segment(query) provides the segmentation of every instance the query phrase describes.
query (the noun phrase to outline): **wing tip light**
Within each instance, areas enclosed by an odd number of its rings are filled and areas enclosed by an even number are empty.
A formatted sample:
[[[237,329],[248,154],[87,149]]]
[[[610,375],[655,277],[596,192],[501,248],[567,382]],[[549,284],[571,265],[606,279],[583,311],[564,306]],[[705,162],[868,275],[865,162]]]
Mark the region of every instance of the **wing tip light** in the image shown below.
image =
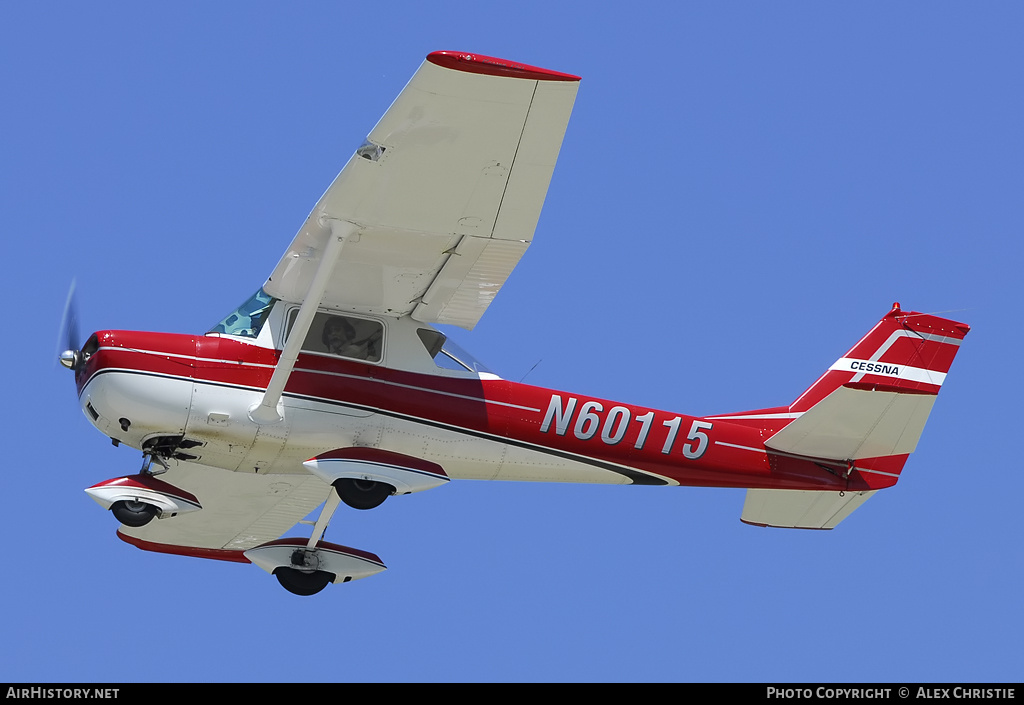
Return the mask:
[[[442,67],[470,73],[536,80],[559,81],[581,81],[580,77],[485,55],[451,51],[436,51],[427,55],[426,60]]]

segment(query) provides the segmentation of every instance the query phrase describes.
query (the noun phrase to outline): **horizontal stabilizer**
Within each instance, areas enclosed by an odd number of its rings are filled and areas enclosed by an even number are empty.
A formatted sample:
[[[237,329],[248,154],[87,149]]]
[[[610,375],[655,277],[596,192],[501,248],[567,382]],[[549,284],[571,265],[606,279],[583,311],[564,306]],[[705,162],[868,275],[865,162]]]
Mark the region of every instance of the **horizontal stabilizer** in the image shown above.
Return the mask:
[[[745,523],[761,526],[783,528],[832,529],[874,494],[875,490],[855,492],[783,490],[749,489],[747,493],[741,520]]]
[[[764,444],[771,450],[816,458],[851,460],[913,453],[935,400],[935,394],[901,392],[854,388],[844,386],[838,388],[768,439]]]

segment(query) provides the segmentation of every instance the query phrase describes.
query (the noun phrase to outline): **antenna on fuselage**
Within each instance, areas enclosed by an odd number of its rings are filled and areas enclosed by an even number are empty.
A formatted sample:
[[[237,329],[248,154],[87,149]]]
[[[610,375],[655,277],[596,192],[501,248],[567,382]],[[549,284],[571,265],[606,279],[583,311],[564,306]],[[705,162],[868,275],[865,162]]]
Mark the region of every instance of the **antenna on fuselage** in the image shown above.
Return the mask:
[[[542,359],[538,359],[538,360],[528,371],[520,380],[520,383],[523,383],[526,378],[542,361]]]

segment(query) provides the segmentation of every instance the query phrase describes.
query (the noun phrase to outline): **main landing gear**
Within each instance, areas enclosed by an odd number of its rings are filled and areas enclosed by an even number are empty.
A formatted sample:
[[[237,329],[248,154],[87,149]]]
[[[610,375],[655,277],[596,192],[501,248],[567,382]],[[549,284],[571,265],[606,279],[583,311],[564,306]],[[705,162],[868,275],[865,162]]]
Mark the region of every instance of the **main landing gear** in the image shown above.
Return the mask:
[[[385,483],[369,480],[346,478],[340,478],[332,484],[341,500],[347,505],[355,509],[366,510],[377,507],[396,491],[394,487]]]
[[[305,571],[299,568],[284,566],[274,569],[273,574],[284,588],[294,594],[302,596],[310,596],[318,593],[335,580],[335,574],[321,570]],[[306,553],[300,549],[295,551],[295,554]],[[293,554],[293,562],[297,559]]]
[[[343,499],[335,483],[313,528],[312,535],[308,540],[296,538],[279,539],[245,551],[245,557],[276,577],[281,586],[296,595],[305,596],[316,594],[333,582],[346,582],[378,573],[387,569],[378,557],[371,553],[322,541],[322,536],[334,513]],[[372,495],[375,505],[365,500],[363,508],[377,506],[391,491],[382,496]],[[379,492],[378,488],[362,488],[364,501],[372,492]]]

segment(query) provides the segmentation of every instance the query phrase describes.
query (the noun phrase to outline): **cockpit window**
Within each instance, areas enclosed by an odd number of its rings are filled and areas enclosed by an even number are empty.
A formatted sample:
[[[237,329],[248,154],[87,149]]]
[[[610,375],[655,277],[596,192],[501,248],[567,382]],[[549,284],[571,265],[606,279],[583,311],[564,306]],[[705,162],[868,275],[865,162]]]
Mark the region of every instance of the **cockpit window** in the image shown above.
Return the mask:
[[[379,362],[382,358],[384,329],[382,324],[377,321],[342,315],[334,315],[320,312],[315,315],[302,347],[304,351],[323,353],[372,362]],[[297,309],[290,312],[287,321],[286,338],[290,333],[298,312]]]
[[[439,368],[477,373],[493,374],[490,369],[437,330],[417,328],[417,334],[429,354]]]
[[[256,338],[267,319],[268,315],[276,300],[261,289],[209,331],[209,333],[219,333],[252,338]]]

